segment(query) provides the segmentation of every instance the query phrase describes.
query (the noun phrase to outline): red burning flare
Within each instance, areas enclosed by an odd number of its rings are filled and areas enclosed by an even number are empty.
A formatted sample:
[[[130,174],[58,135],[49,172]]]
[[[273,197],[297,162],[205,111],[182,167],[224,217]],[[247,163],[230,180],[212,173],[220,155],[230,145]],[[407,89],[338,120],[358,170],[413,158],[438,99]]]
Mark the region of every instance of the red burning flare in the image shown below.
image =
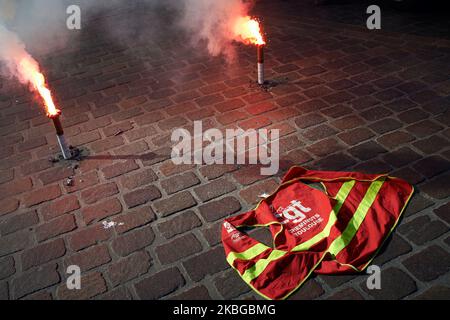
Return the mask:
[[[241,17],[236,20],[234,27],[234,32],[237,37],[241,39],[244,43],[249,44],[261,45],[265,45],[266,43],[263,37],[261,29],[260,24],[257,20],[247,16],[245,17]]]
[[[59,115],[61,113],[59,109],[57,109],[53,100],[51,92],[46,85],[46,81],[44,75],[40,72],[38,64],[35,61],[28,57],[24,57],[24,58],[20,60],[18,68],[21,74],[26,76],[32,87],[36,92],[38,92],[42,99],[45,107],[47,116],[52,117]]]
[[[235,22],[233,30],[237,39],[247,44],[252,44],[256,45],[257,49],[257,71],[258,79],[257,81],[259,85],[264,85],[265,82],[264,77],[264,48],[266,43],[263,36],[261,29],[260,23],[255,19],[248,16],[238,18]]]

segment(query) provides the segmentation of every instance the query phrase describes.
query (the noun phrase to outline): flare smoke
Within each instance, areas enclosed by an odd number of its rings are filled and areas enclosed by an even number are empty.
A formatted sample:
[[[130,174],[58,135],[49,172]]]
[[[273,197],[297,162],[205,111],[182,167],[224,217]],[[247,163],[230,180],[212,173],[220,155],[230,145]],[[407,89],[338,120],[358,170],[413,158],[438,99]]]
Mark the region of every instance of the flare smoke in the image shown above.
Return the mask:
[[[25,49],[23,42],[19,39],[17,35],[10,31],[0,24],[0,60],[3,64],[2,67],[2,74],[6,75],[13,76],[23,84],[30,86],[32,86],[33,81],[31,72],[26,72],[25,66],[22,62],[27,61],[27,67],[33,69],[37,72],[40,72],[39,64],[37,62]]]
[[[223,54],[229,58],[233,58],[234,54],[232,47],[230,45],[232,41],[243,41],[240,34],[236,30],[236,25],[242,18],[247,16],[254,1],[234,0],[184,0],[183,15],[179,25],[190,34],[194,45],[205,42],[208,52],[213,56],[217,56]]]
[[[15,12],[14,23],[14,27],[7,31],[0,11],[0,68],[3,61],[8,65],[7,71],[17,77],[19,75],[13,64],[15,50],[23,50],[25,46],[11,31],[16,33],[33,53],[45,54],[64,47],[69,44],[73,46],[77,40],[77,33],[67,30],[66,23],[67,15],[66,10],[68,6],[74,4],[80,6],[82,15],[82,26],[86,25],[90,18],[103,11],[110,10],[116,6],[131,6],[142,4],[146,6],[144,13],[148,17],[149,25],[143,26],[135,25],[141,23],[131,18],[127,20],[127,24],[120,24],[117,20],[105,28],[111,37],[120,43],[135,40],[135,35],[131,35],[128,31],[132,28],[140,31],[140,33],[151,37],[158,38],[162,23],[168,24],[169,22],[159,19],[157,12],[162,6],[174,13],[177,18],[170,23],[178,28],[190,39],[193,46],[205,46],[209,54],[213,56],[224,55],[231,59],[234,54],[231,44],[233,40],[242,42],[242,38],[236,32],[235,28],[237,20],[247,16],[255,0],[136,0],[132,2],[124,0],[47,0],[44,6],[42,0],[26,0],[22,1],[13,1],[16,7]],[[0,74],[5,75],[5,69],[0,69]],[[26,80],[21,77],[22,82]]]

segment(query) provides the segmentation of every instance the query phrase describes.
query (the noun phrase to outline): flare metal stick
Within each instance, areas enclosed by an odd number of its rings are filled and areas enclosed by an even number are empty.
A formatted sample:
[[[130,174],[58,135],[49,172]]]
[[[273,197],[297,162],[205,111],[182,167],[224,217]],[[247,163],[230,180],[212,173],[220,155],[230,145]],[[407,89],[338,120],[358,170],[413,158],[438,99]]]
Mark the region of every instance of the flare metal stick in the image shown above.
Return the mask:
[[[265,80],[264,79],[264,45],[257,45],[257,55],[258,79],[258,83],[259,85],[263,85]]]
[[[57,114],[49,117],[52,119],[52,120],[56,130],[56,132],[58,143],[62,153],[63,157],[67,160],[72,158],[72,153],[66,142],[65,138],[64,133],[60,119],[60,113]]]

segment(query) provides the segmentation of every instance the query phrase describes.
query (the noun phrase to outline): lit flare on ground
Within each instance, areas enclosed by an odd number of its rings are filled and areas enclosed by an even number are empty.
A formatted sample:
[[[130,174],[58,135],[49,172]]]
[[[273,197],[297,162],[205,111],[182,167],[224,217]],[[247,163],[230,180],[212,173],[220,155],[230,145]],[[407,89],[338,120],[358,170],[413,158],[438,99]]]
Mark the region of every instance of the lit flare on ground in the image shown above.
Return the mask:
[[[39,93],[44,103],[46,111],[48,117],[56,116],[60,114],[60,110],[56,108],[55,104],[53,100],[51,92],[47,87],[44,75],[40,72],[39,67],[35,61],[31,60],[26,57],[24,57],[20,62],[18,67],[21,74],[26,76],[32,87],[35,91]]]
[[[265,45],[266,43],[262,34],[260,23],[256,19],[252,19],[251,17],[247,16],[238,18],[235,24],[234,28],[234,32],[244,43],[249,44],[261,45]]]

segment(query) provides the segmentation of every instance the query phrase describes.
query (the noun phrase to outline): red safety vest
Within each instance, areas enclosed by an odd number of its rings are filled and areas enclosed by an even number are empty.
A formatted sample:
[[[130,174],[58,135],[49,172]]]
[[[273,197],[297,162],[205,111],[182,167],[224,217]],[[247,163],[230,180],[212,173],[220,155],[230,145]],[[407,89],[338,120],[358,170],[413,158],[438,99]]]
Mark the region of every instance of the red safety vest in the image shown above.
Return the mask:
[[[254,210],[226,219],[222,226],[222,241],[228,263],[236,270],[246,283],[262,296],[268,299],[284,299],[300,287],[313,272],[320,274],[331,274],[362,271],[369,265],[384,241],[394,229],[413,192],[413,187],[403,180],[385,175],[373,175],[351,172],[310,171],[300,167],[292,167],[283,179],[282,183],[274,193],[260,202]],[[237,229],[242,227],[269,227],[274,242],[273,247],[266,246]],[[325,189],[326,193],[302,183],[302,181],[320,182]]]

